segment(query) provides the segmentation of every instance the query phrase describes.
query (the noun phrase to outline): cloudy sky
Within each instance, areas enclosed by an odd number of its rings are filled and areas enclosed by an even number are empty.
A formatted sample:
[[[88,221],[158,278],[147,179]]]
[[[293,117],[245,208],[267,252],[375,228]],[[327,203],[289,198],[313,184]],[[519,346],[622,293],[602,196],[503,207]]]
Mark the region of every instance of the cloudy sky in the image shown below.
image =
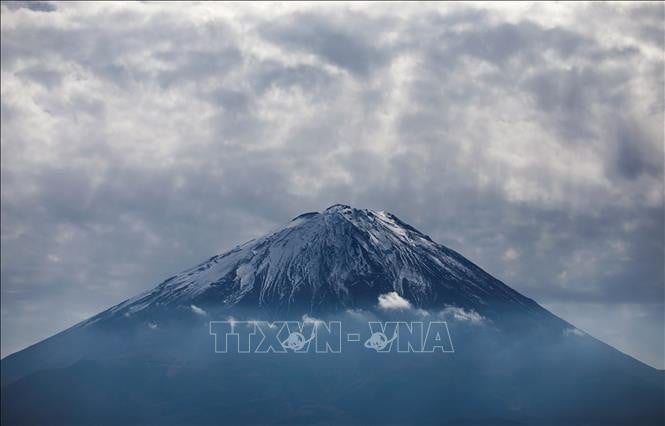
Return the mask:
[[[2,240],[1,273],[2,357],[151,287],[179,271],[263,233],[305,211],[322,210],[334,203],[390,211],[584,330],[657,368],[665,368],[664,339],[664,4],[370,4],[286,5],[2,2],[1,52]]]

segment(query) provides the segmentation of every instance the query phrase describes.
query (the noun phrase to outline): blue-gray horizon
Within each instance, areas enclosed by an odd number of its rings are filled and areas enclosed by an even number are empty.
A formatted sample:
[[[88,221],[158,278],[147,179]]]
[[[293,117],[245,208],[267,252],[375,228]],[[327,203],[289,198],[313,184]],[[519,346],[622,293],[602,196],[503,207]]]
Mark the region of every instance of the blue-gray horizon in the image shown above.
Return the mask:
[[[263,234],[304,212],[320,211],[335,203],[388,211],[476,263],[486,271],[589,334],[654,367],[665,369],[664,51],[665,4],[461,4],[217,4],[2,2],[1,195],[1,356],[7,356],[156,285],[169,276]]]

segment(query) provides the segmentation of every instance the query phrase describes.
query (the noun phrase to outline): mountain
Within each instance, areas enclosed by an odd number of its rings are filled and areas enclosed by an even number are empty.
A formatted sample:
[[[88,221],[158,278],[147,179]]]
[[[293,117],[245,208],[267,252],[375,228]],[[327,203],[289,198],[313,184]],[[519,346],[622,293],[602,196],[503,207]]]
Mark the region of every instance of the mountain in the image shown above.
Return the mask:
[[[323,212],[304,213],[272,233],[234,248],[164,281],[155,288],[111,308],[63,332],[2,360],[2,424],[569,424],[663,424],[664,374],[627,356],[584,333],[496,279],[458,253],[439,244],[391,214],[334,204]],[[454,353],[377,353],[346,343],[341,354],[217,354],[209,320],[255,321],[310,320],[337,320],[362,334],[370,321],[446,321]]]
[[[300,215],[283,227],[261,238],[248,242],[168,279],[153,289],[116,306],[89,322],[120,316],[128,316],[163,306],[188,308],[192,305],[203,307],[258,307],[274,312],[287,311],[315,313],[375,305],[379,295],[395,291],[419,308],[426,309],[454,305],[495,317],[499,310],[514,310],[544,313],[538,305],[491,276],[456,252],[434,242],[430,238],[389,213],[355,209],[345,205],[333,205],[321,213],[313,212]]]

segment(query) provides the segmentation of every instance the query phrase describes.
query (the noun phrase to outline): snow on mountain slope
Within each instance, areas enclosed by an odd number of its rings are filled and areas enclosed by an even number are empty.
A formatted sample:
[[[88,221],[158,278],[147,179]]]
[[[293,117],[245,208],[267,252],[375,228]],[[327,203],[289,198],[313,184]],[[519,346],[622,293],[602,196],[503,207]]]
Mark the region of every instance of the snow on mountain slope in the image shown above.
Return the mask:
[[[153,289],[118,305],[88,321],[93,322],[108,316],[130,316],[150,308],[203,306],[208,307],[247,306],[310,311],[339,309],[375,305],[379,295],[395,291],[418,308],[438,308],[453,305],[489,314],[499,306],[518,307],[523,311],[537,311],[541,309],[536,303],[506,286],[454,251],[434,242],[427,236],[387,212],[358,209],[343,205],[333,205],[321,213],[313,212],[300,215],[281,228],[265,236],[248,242],[168,279]]]

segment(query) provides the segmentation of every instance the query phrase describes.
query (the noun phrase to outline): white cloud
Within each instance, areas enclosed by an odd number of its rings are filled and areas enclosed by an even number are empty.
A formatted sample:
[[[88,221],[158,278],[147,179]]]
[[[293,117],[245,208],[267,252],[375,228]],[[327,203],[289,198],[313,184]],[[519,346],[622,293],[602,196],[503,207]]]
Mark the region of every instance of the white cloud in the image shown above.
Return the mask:
[[[386,310],[398,310],[411,309],[412,306],[410,302],[402,297],[395,291],[380,295],[378,298],[379,307]]]
[[[207,312],[203,309],[192,304],[190,307],[193,313],[194,313],[201,316],[207,316]]]
[[[353,319],[358,320],[365,320],[367,316],[367,312],[361,309],[348,309],[345,311],[347,315],[351,316]]]
[[[512,261],[518,259],[520,255],[518,251],[513,248],[510,248],[504,252],[503,259],[507,261]]]
[[[583,332],[583,331],[576,328],[568,328],[562,331],[565,336],[584,336],[587,334]]]
[[[314,317],[309,316],[308,314],[304,314],[302,317],[302,320],[304,324],[313,324],[316,326],[318,326],[321,322],[321,320]]]
[[[463,321],[478,325],[483,323],[487,320],[474,310],[466,310],[462,308],[453,306],[449,306],[442,311],[442,315],[446,318],[451,318],[458,321]]]

